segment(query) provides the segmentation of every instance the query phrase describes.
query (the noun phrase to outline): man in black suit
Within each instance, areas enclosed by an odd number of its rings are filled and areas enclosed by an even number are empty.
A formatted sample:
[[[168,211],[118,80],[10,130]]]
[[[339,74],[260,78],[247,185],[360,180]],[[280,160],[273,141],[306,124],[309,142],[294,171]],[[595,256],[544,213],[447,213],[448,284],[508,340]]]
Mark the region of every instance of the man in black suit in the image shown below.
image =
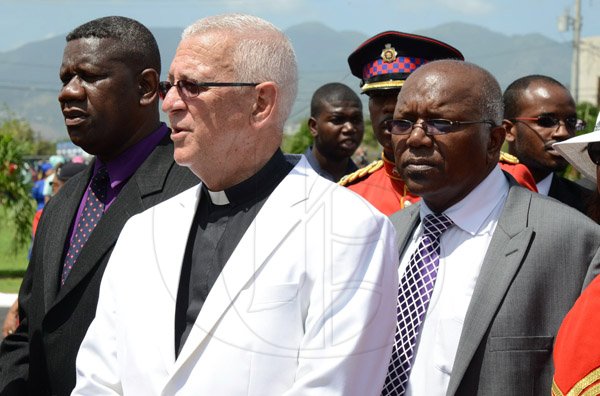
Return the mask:
[[[551,145],[572,137],[585,125],[577,118],[575,101],[568,90],[559,82],[550,77],[539,75],[530,75],[516,80],[508,86],[503,96],[505,125],[507,131],[506,138],[510,154],[516,155],[519,161],[527,166],[534,178],[539,192],[554,198],[582,212],[586,211],[586,203],[591,191],[557,174],[566,169],[568,163]]]
[[[138,22],[124,17],[105,17],[83,24],[68,34],[60,72],[62,87],[58,97],[71,141],[97,157],[85,171],[72,178],[48,204],[40,221],[29,265],[19,293],[19,314],[21,323],[17,330],[6,338],[0,348],[0,395],[69,395],[75,384],[75,359],[81,342],[95,314],[100,282],[107,262],[121,230],[128,218],[196,184],[198,180],[188,169],[176,165],[173,159],[173,146],[167,126],[160,122],[158,110],[158,86],[160,70],[160,55],[155,39],[149,30]],[[98,213],[97,220],[90,220],[89,212]]]

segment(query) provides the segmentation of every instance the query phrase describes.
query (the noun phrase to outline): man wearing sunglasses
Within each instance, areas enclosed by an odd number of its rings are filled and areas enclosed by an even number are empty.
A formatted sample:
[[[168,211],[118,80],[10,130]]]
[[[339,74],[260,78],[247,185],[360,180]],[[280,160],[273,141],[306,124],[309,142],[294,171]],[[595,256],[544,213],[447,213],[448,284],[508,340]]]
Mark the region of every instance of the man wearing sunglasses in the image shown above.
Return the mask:
[[[20,327],[3,341],[0,351],[0,395],[69,395],[75,385],[75,361],[79,346],[95,314],[101,279],[120,232],[128,218],[196,184],[199,180],[187,169],[176,165],[173,159],[173,147],[167,126],[160,122],[158,88],[160,69],[160,56],[158,46],[151,32],[137,21],[123,17],[104,17],[85,23],[68,34],[59,75],[62,83],[58,98],[70,139],[87,152],[96,156],[87,168],[72,178],[48,203],[43,212],[35,238],[30,261],[19,294]]]
[[[490,73],[474,64],[452,60],[438,60],[422,66],[408,77],[399,95],[393,119],[387,123],[392,139],[397,169],[411,191],[423,198],[420,202],[391,216],[398,233],[400,252],[397,328],[394,346],[383,395],[549,395],[552,379],[552,347],[560,322],[585,285],[600,269],[600,227],[578,212],[558,202],[523,188],[497,164],[504,137],[502,94],[498,83]]]
[[[509,153],[516,156],[520,162],[527,166],[534,178],[539,193],[552,197],[582,212],[586,212],[586,201],[590,195],[591,191],[559,175],[569,164],[551,145],[570,138],[585,127],[585,123],[577,118],[575,101],[569,92],[561,83],[550,77],[541,75],[530,75],[516,80],[508,86],[503,95],[505,111],[504,115]]]
[[[380,395],[390,351],[387,347],[393,335],[397,278],[393,228],[389,220],[359,196],[317,175],[304,156],[286,156],[280,150],[283,127],[296,96],[297,64],[291,44],[282,32],[263,19],[247,15],[234,14],[203,18],[185,29],[165,81],[160,86],[164,110],[170,119],[175,161],[190,168],[203,183],[131,219],[122,232],[103,279],[96,316],[84,340],[77,359],[78,379],[73,395],[113,394],[115,389],[127,395]],[[155,320],[156,312],[168,320]]]

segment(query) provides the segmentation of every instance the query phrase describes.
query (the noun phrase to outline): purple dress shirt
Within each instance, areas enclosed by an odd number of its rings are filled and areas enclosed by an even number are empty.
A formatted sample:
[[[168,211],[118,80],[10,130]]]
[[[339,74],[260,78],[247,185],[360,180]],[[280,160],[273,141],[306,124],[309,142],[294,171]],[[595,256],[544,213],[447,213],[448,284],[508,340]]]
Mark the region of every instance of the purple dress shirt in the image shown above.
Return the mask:
[[[108,211],[127,181],[135,172],[169,131],[168,127],[162,122],[158,129],[129,148],[122,153],[116,158],[105,164],[98,158],[95,159],[94,170],[90,182],[93,177],[101,166],[105,165],[108,172],[110,183],[108,187],[104,212]],[[65,253],[69,247],[82,214],[88,194],[87,188],[80,202],[75,221],[72,224],[69,238],[65,245]]]

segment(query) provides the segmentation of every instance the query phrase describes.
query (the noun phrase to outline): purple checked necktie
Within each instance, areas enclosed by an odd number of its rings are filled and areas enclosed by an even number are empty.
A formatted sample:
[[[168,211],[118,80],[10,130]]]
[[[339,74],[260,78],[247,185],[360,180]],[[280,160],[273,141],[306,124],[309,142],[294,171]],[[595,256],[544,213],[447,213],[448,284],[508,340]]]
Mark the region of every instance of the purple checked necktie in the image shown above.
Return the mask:
[[[92,179],[87,191],[87,198],[74,235],[64,261],[61,279],[61,286],[64,284],[77,259],[80,252],[92,232],[99,221],[104,211],[107,190],[109,179],[106,167],[102,166],[98,170]]]
[[[423,223],[423,234],[420,239],[417,248],[410,258],[408,266],[400,282],[397,305],[397,325],[392,355],[384,387],[382,392],[382,396],[400,396],[405,394],[407,384],[414,359],[414,352],[419,332],[428,307],[435,284],[439,265],[439,255],[440,249],[439,238],[453,223],[445,214],[437,215],[430,214],[425,217]]]

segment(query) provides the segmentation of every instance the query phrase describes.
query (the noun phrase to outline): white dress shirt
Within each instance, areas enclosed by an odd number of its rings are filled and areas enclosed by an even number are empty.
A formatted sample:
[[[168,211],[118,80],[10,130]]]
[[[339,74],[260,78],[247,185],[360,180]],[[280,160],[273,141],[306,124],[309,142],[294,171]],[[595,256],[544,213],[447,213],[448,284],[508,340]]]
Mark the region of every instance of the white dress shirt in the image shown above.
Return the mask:
[[[436,282],[420,335],[412,371],[409,380],[406,395],[420,396],[425,395],[445,395],[448,386],[465,317],[485,255],[507,197],[509,184],[498,165],[473,191],[462,200],[443,212],[456,224],[442,234],[440,241],[440,264]],[[418,240],[423,231],[422,223],[416,229],[408,246],[402,255],[399,268],[399,276],[402,277],[412,254],[417,248]],[[421,222],[426,215],[433,213],[422,201],[420,212]]]
[[[538,183],[536,183],[536,188],[537,186],[538,193],[548,196],[552,181],[553,175],[552,171],[548,176],[543,179]]]

